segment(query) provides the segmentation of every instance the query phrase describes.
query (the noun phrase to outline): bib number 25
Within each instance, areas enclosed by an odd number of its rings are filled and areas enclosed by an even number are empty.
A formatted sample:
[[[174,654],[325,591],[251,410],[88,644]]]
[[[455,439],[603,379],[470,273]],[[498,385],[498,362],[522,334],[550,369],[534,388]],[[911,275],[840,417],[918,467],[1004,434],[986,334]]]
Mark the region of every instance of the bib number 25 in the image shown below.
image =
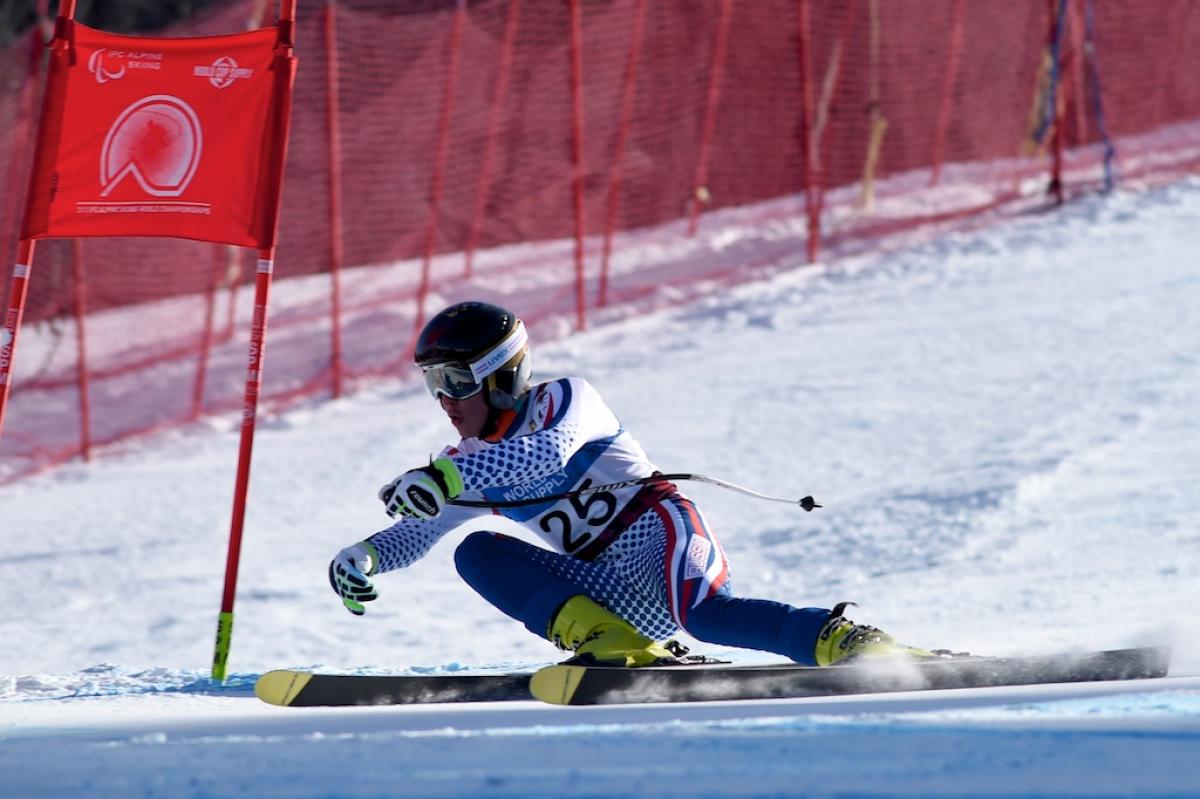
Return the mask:
[[[575,515],[574,519],[566,509],[557,509],[542,516],[539,523],[542,530],[550,534],[560,536],[565,552],[572,553],[585,545],[593,536],[585,530],[578,537],[572,538],[572,528],[579,522],[584,522],[589,527],[601,527],[611,519],[617,510],[617,500],[613,493],[606,491],[600,491],[594,493],[571,496],[568,504]],[[592,486],[592,480],[584,480],[579,488],[585,490]]]

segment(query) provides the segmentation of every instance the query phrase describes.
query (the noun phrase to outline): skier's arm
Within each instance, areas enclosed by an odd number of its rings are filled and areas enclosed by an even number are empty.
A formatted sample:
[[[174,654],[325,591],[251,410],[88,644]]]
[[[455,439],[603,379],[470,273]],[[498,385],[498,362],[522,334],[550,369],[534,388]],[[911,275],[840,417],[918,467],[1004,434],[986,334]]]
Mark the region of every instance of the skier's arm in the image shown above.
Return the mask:
[[[377,574],[406,567],[424,557],[436,542],[452,529],[481,514],[478,510],[450,507],[434,519],[418,519],[407,517],[401,519],[391,526],[368,537],[365,541],[372,545],[378,554],[377,564],[372,574]]]
[[[332,588],[339,596],[348,610],[355,615],[362,615],[365,611],[362,603],[376,599],[378,592],[371,579],[374,575],[408,566],[422,558],[445,533],[468,520],[477,513],[455,508],[432,520],[404,518],[390,527],[340,551],[329,565],[329,577]]]

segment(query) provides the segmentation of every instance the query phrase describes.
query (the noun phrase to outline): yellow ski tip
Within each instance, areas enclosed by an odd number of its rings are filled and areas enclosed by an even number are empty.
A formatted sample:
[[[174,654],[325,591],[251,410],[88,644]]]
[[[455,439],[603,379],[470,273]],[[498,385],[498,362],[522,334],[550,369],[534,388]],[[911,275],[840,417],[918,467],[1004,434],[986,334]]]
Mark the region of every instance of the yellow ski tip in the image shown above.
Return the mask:
[[[549,704],[569,705],[586,671],[586,667],[563,665],[556,665],[540,669],[530,679],[530,691],[538,699]]]
[[[255,683],[254,691],[257,697],[263,701],[270,704],[284,706],[290,705],[313,676],[309,673],[286,670],[275,670],[263,674]]]

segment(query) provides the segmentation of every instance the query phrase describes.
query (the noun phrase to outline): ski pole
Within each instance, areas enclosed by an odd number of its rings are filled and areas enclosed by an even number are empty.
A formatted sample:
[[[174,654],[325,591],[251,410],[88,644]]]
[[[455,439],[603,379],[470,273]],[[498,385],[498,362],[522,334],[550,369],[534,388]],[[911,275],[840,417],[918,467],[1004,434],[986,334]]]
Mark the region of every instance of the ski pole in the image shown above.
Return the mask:
[[[509,500],[449,500],[447,504],[464,507],[491,508],[511,508],[544,503],[574,497],[650,483],[662,480],[669,481],[691,481],[708,483],[764,500],[797,505],[809,512],[822,506],[816,503],[812,496],[795,499],[768,495],[715,478],[693,473],[672,473],[670,474],[656,474],[647,477],[582,488],[556,494],[538,496]]]

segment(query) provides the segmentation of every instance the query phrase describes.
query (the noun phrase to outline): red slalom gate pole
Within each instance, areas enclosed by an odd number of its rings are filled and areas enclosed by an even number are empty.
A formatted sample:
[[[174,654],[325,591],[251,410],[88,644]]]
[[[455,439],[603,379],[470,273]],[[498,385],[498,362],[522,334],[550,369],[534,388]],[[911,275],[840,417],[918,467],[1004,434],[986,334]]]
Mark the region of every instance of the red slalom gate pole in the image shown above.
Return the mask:
[[[280,145],[272,153],[268,184],[270,191],[263,205],[273,215],[271,245],[258,247],[254,307],[251,326],[238,462],[224,585],[211,673],[214,681],[221,682],[225,680],[232,635],[233,613],[243,534],[259,396],[261,392],[270,291],[275,249],[274,243],[280,209],[280,197],[290,117],[290,103],[296,64],[292,56],[296,0],[281,0],[278,22],[278,41],[276,47],[275,94],[271,111],[277,118]]]
[[[0,435],[2,435],[8,396],[11,383],[11,371],[16,345],[16,341],[22,318],[35,247],[35,242],[31,240],[22,240],[19,245],[18,257],[13,269],[8,309],[5,316],[5,324],[0,333]]]
[[[273,249],[260,251],[256,273],[256,283],[243,408],[240,444],[224,585],[212,671],[212,678],[224,682],[232,634],[233,614],[247,499],[258,402],[260,396],[269,298],[273,265]]]

